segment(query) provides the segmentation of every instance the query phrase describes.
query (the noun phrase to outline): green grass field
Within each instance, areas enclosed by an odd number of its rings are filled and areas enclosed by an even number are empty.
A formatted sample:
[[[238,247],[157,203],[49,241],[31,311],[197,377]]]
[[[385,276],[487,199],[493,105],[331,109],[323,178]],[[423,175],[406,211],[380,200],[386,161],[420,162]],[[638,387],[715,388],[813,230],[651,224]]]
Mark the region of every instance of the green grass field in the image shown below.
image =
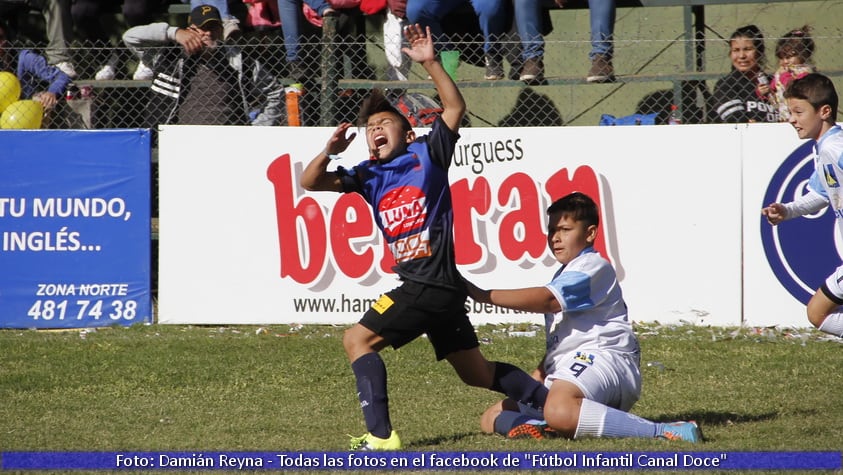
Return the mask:
[[[345,451],[349,435],[366,432],[356,398],[352,374],[341,347],[342,326],[210,327],[152,325],[97,330],[49,331],[4,330],[0,332],[0,443],[1,450],[114,451]],[[642,343],[643,396],[632,412],[654,420],[696,419],[707,440],[701,445],[642,439],[511,440],[479,433],[478,420],[484,408],[498,399],[493,392],[463,386],[446,362],[436,363],[427,340],[421,339],[398,351],[383,351],[388,370],[393,423],[402,436],[406,451],[727,451],[840,450],[843,439],[843,344],[812,330],[712,328],[648,324],[635,326]],[[536,337],[511,337],[504,326],[480,326],[483,354],[530,369],[540,360],[543,345],[541,330]]]

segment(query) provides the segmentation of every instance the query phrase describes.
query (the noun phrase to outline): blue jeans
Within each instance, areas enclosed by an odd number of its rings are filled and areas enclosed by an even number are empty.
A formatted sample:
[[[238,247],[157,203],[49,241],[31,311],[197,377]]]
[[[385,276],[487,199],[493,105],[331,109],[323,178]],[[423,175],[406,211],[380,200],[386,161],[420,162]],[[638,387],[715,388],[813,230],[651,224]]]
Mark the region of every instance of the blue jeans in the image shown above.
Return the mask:
[[[417,23],[423,27],[430,27],[431,33],[436,42],[440,44],[440,50],[449,50],[454,49],[445,35],[441,25],[441,20],[448,14],[460,6],[464,5],[468,0],[407,0],[406,15],[410,24]],[[479,20],[480,26],[484,36],[484,51],[489,55],[499,54],[499,40],[505,32],[506,24],[506,13],[504,0],[470,0],[473,8]]]
[[[589,57],[593,60],[595,56],[599,54],[613,58],[613,35],[616,13],[616,7],[615,0],[589,0],[591,39],[592,48]]]
[[[542,0],[514,0],[516,26],[522,45],[522,58],[526,59],[544,56],[544,41],[541,33],[541,16]],[[589,56],[592,60],[596,54],[607,55],[610,59],[613,55],[613,35],[616,13],[616,7],[615,0],[589,0],[590,29],[591,49]]]
[[[208,5],[216,7],[220,13],[221,19],[225,20],[229,19],[233,19],[237,18],[230,13],[228,6],[227,0],[181,0],[182,3],[189,3],[191,8],[191,9],[195,8],[200,5]]]
[[[278,7],[285,47],[287,62],[299,61],[299,49],[302,23],[305,19],[302,10],[302,0],[278,0]],[[304,0],[304,2],[320,15],[330,6],[327,0]]]
[[[542,11],[542,4],[541,0],[514,0],[515,11],[514,11],[516,27],[522,47],[521,55],[524,60],[532,58],[542,58],[544,54],[544,40],[541,33]]]

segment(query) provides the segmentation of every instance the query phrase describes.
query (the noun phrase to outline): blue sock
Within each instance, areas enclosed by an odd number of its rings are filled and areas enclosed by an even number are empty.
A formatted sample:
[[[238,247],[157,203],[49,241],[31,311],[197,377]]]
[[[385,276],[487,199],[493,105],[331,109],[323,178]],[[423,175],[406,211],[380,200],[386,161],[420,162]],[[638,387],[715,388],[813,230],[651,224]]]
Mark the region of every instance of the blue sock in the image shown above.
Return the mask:
[[[364,355],[353,362],[351,366],[355,375],[359,401],[362,409],[368,432],[377,437],[387,440],[393,432],[389,415],[387,389],[387,375],[385,365],[378,353],[374,352]]]
[[[511,429],[535,419],[516,411],[511,411],[503,410],[497,417],[494,422],[494,432],[506,437]]]
[[[495,362],[495,371],[493,383],[490,389],[504,394],[512,399],[537,409],[542,409],[545,404],[548,393],[548,389],[541,383],[534,379],[525,372],[513,365],[502,362]]]

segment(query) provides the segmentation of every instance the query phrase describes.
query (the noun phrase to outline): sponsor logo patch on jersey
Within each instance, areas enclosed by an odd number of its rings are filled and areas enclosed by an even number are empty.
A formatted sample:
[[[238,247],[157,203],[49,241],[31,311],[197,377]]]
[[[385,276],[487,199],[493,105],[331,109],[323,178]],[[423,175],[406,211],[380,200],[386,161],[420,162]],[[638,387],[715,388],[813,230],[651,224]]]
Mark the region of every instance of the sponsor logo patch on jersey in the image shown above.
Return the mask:
[[[769,264],[776,278],[794,298],[806,304],[828,275],[838,266],[840,261],[833,256],[840,256],[835,240],[836,227],[834,214],[829,208],[825,208],[814,215],[808,215],[783,222],[776,226],[771,226],[759,212],[759,224],[763,248]],[[808,181],[814,170],[813,149],[813,142],[809,141],[800,146],[789,155],[775,172],[766,190],[761,208],[775,202],[786,203],[806,193]],[[830,178],[839,183],[836,176],[826,170],[824,174],[827,181]]]
[[[826,164],[824,167],[824,174],[827,185],[831,188],[836,188],[840,186],[839,181],[836,176],[833,166],[830,164]]]
[[[593,354],[577,351],[575,356],[575,360],[576,360],[586,363],[590,365],[593,365],[594,361],[595,358]]]
[[[390,236],[394,237],[418,228],[422,227],[425,221],[427,211],[426,206],[426,198],[423,191],[419,188],[414,186],[405,186],[393,190],[385,194],[378,206],[378,212],[384,227],[384,232]]]

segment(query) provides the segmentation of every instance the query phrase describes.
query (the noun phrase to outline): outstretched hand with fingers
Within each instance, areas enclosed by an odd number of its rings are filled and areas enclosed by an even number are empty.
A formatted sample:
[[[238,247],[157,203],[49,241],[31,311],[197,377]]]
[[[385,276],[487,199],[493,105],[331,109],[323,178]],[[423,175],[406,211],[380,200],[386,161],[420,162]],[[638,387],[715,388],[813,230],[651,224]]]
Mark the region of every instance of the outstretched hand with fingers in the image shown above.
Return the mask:
[[[344,152],[357,135],[356,131],[347,135],[347,130],[354,125],[345,121],[339,125],[334,131],[325,148],[326,153],[331,154],[338,154]]]
[[[762,214],[766,217],[768,222],[772,225],[776,225],[780,223],[785,220],[786,212],[785,206],[779,203],[773,203],[768,206],[762,209]]]
[[[429,26],[424,29],[418,24],[414,24],[405,28],[404,33],[406,39],[410,47],[403,47],[402,50],[412,60],[418,63],[421,63],[426,61],[435,60],[435,55],[432,38]]]

